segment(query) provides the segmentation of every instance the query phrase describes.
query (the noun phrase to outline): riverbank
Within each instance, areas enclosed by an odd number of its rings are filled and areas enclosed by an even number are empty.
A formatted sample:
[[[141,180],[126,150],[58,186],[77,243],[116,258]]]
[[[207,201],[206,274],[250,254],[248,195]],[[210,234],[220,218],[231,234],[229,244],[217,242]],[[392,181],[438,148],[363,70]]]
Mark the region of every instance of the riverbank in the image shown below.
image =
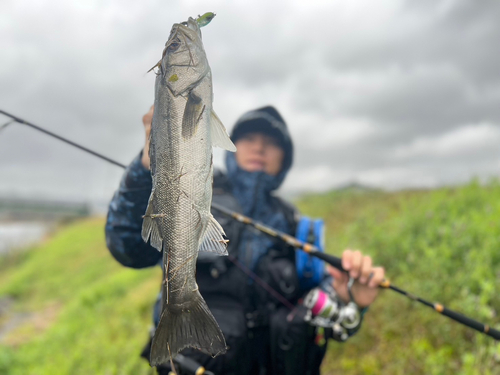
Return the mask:
[[[13,251],[29,247],[40,242],[56,227],[56,223],[52,221],[33,221],[35,222],[27,221],[0,221],[0,255]]]

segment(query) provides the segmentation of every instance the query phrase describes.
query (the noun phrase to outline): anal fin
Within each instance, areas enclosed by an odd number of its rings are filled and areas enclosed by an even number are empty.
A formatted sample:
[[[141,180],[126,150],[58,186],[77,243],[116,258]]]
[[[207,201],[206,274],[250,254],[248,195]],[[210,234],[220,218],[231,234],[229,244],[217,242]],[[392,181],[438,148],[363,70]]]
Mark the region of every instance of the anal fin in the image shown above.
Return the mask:
[[[205,233],[204,237],[199,247],[199,251],[211,252],[215,253],[219,255],[228,255],[227,250],[227,245],[228,241],[226,236],[222,227],[213,216],[214,215],[210,214]]]

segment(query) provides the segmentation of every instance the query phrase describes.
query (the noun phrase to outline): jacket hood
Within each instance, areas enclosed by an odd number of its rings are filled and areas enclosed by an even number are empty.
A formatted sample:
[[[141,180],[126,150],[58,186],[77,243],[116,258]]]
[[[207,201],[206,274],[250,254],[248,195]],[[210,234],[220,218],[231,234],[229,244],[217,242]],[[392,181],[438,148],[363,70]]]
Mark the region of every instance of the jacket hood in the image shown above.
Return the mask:
[[[284,151],[284,156],[282,168],[279,175],[283,175],[283,179],[293,163],[293,143],[286,123],[278,111],[272,106],[265,106],[245,113],[238,119],[232,131],[231,138],[234,144],[243,134],[251,132],[259,132],[270,135],[279,140],[280,144]]]

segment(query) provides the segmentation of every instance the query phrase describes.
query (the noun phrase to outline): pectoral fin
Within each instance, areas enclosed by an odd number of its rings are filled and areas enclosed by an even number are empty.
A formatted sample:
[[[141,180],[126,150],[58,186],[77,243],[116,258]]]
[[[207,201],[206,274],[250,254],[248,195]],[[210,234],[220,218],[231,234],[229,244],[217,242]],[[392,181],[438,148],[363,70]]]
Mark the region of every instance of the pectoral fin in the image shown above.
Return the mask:
[[[184,139],[188,139],[192,137],[195,133],[200,119],[205,107],[202,102],[202,99],[195,94],[191,91],[188,96],[184,112],[182,124],[182,135]]]
[[[211,130],[212,145],[234,152],[236,151],[236,147],[231,140],[224,126],[221,121],[212,109],[210,122]]]

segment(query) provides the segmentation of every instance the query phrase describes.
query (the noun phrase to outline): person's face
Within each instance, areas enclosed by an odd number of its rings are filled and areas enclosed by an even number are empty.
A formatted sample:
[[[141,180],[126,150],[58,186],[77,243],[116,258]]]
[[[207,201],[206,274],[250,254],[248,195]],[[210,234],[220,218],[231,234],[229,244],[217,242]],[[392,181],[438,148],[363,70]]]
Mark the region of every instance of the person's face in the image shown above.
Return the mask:
[[[237,149],[236,154],[236,160],[240,168],[249,172],[263,171],[270,175],[277,175],[281,169],[284,157],[284,151],[281,147],[278,140],[271,136],[261,133],[247,133],[238,138],[235,145]]]

